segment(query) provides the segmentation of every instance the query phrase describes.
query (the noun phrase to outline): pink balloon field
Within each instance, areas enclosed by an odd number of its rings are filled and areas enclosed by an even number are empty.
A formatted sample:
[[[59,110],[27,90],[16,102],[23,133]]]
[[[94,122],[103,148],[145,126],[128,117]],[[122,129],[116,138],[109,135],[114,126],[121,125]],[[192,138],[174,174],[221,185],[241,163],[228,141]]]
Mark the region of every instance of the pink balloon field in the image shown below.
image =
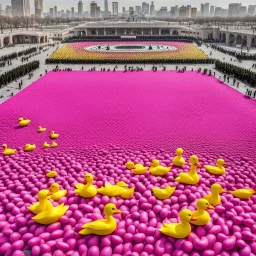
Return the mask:
[[[16,155],[8,156],[0,155],[0,255],[13,256],[27,255],[42,256],[87,256],[169,256],[256,256],[256,194],[248,200],[237,199],[228,193],[221,196],[222,200],[220,205],[209,211],[212,220],[206,225],[197,227],[192,225],[192,233],[185,239],[175,239],[164,235],[158,230],[163,222],[172,223],[179,221],[179,212],[187,208],[194,212],[196,200],[208,194],[213,183],[219,183],[225,190],[233,190],[241,188],[256,188],[256,103],[211,76],[195,72],[176,73],[175,71],[157,72],[51,72],[1,105],[0,106],[0,143],[17,149]],[[59,183],[62,189],[68,190],[67,196],[52,205],[64,203],[70,207],[59,222],[46,226],[35,223],[31,218],[35,215],[26,208],[36,202],[39,190],[49,188],[53,182]],[[94,175],[94,185],[99,188],[107,182],[114,184],[121,180],[135,188],[134,196],[128,199],[98,195],[91,199],[84,199],[74,193],[75,184],[82,181],[86,172]],[[201,166],[208,164],[215,165],[217,159],[222,158],[228,163],[227,172],[224,176],[212,176],[202,167],[197,169],[201,179],[197,186],[183,185],[174,181],[180,172],[188,171],[190,167],[188,159],[193,154],[197,155]],[[117,222],[117,229],[110,235],[102,237],[93,235],[82,236],[78,234],[84,224],[104,217],[103,208],[109,202],[114,203],[123,213],[114,215]],[[148,172],[144,175],[134,175],[124,166],[128,160],[148,166],[153,159],[159,159],[164,166],[171,166],[177,147],[183,147],[186,164],[181,168],[175,167],[163,177],[155,177]],[[162,201],[155,198],[152,192],[152,187],[163,188],[167,185],[178,187],[170,198]],[[49,135],[52,130],[60,135],[57,148],[43,149],[44,142],[51,142]],[[21,128],[17,125],[19,117],[32,120],[28,127]],[[36,143],[37,149],[32,152],[24,152],[24,145]],[[54,178],[46,177],[47,170],[55,170],[59,174]],[[37,133],[37,126],[47,127],[47,132]]]

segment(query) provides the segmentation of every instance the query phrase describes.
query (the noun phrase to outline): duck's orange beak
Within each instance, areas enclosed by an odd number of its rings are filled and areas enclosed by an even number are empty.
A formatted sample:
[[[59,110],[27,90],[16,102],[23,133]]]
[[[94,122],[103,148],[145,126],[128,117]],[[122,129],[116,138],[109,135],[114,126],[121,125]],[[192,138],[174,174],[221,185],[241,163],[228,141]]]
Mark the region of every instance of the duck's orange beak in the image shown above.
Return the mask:
[[[117,214],[122,214],[122,211],[118,209],[117,209],[112,213]]]
[[[229,192],[227,191],[222,189],[220,192],[220,194]]]
[[[85,178],[82,183],[85,184],[87,184],[87,180]]]
[[[197,167],[201,167],[200,163],[195,163],[194,165]]]
[[[228,165],[225,161],[223,164],[223,165],[227,166]]]
[[[196,221],[198,219],[196,217],[192,215],[191,221]]]
[[[207,208],[208,209],[214,209],[214,207],[213,206],[209,204]]]

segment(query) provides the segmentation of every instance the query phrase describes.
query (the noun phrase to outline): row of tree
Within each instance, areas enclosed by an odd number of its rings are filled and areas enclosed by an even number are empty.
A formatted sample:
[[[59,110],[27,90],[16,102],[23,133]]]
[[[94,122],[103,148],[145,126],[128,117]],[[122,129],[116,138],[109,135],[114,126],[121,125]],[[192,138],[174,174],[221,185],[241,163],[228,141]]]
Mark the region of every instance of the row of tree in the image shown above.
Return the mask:
[[[129,60],[121,59],[119,60],[113,59],[97,60],[83,59],[46,59],[46,64],[213,64],[215,60],[211,59],[165,59],[167,60],[161,59],[151,59],[147,60],[143,59]]]
[[[32,61],[32,62],[19,66],[13,69],[8,71],[1,75],[0,76],[0,88],[1,88],[11,82],[16,80],[25,75],[30,73],[38,68],[39,68],[40,62],[38,61]]]
[[[256,73],[244,68],[239,67],[231,64],[219,61],[216,61],[215,64],[215,68],[220,71],[229,76],[232,76],[237,79],[245,83],[250,85],[250,86],[255,88],[256,86]]]
[[[212,46],[211,44],[211,48],[219,51],[225,54],[227,54],[233,56],[239,60],[256,60],[256,54],[241,53],[234,51],[225,49],[225,48],[218,46],[213,44]]]

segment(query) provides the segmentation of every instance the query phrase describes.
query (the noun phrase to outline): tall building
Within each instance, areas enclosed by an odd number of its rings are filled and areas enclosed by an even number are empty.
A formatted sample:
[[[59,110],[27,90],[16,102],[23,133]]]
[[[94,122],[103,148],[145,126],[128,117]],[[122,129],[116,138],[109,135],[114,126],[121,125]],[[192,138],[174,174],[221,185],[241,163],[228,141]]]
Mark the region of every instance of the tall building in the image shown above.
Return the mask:
[[[25,16],[29,17],[34,14],[35,14],[35,4],[34,0],[11,0],[12,10],[12,16],[19,16],[23,17]]]
[[[227,17],[228,15],[228,9],[221,9],[221,16],[223,17]]]
[[[54,8],[50,8],[49,11],[51,17],[52,17],[56,16],[54,14]]]
[[[256,5],[249,5],[248,10],[248,15],[251,16],[255,16],[256,12]]]
[[[205,3],[204,8],[204,16],[208,17],[210,14],[210,4],[209,3]]]
[[[247,12],[247,6],[240,6],[239,9],[239,16],[242,17],[246,16]]]
[[[135,6],[135,14],[137,15],[141,15],[142,9],[142,7],[140,6]]]
[[[104,0],[104,11],[107,12],[108,12],[108,0]]]
[[[222,8],[220,7],[216,7],[215,9],[214,16],[217,17],[221,17],[221,12]]]
[[[92,1],[90,5],[90,12],[91,18],[96,18],[97,7],[97,3],[94,1]]]
[[[171,17],[178,17],[179,15],[179,9],[178,5],[171,7]]]
[[[101,14],[100,16],[101,13],[100,6],[97,6],[96,9],[96,18],[100,18]]]
[[[197,16],[197,9],[198,8],[194,7],[192,8],[191,9],[191,18],[196,18]]]
[[[122,7],[122,14],[125,15],[126,11],[125,7]]]
[[[66,10],[66,14],[67,18],[70,18],[71,16],[71,11],[70,10]]]
[[[145,14],[149,14],[149,4],[145,2],[143,2],[142,5],[142,13]]]
[[[12,9],[11,6],[7,5],[5,9],[5,15],[9,17],[11,17],[12,13]]]
[[[78,16],[82,16],[83,14],[83,3],[84,2],[80,1],[78,3]]]
[[[153,16],[154,16],[155,8],[154,2],[151,2],[150,9],[150,15]]]
[[[179,16],[183,18],[187,17],[191,17],[191,7],[190,5],[186,6],[184,6],[184,5],[180,7],[179,12]]]
[[[200,9],[201,16],[205,16],[205,15],[204,12],[205,14],[204,8],[204,4],[201,4],[201,11]]]
[[[54,6],[54,16],[57,17],[58,15],[57,6]]]
[[[134,16],[134,8],[133,7],[129,7],[129,14],[130,16]]]
[[[213,17],[214,16],[214,12],[215,8],[214,6],[210,6],[210,16]]]
[[[118,2],[112,2],[112,15],[118,16]]]
[[[168,16],[168,12],[167,7],[161,7],[159,11],[158,12],[158,16],[161,17],[167,17]]]
[[[71,7],[71,17],[74,17],[75,15],[75,8],[73,7]]]
[[[43,13],[43,0],[35,0],[35,13],[36,17],[42,17]]]
[[[241,5],[240,3],[231,3],[230,5],[229,3],[228,13],[228,17],[238,17],[239,15],[239,9]]]

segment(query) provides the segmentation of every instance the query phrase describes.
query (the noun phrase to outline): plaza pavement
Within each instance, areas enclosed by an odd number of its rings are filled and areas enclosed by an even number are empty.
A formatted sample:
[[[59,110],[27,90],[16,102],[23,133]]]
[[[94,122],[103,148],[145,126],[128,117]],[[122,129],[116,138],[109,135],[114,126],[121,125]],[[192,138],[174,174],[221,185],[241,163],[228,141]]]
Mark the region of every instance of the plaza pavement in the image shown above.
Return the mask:
[[[15,95],[19,92],[18,85],[21,79],[23,83],[22,89],[26,88],[35,81],[40,78],[40,75],[45,75],[45,70],[51,71],[56,65],[51,64],[47,65],[45,63],[45,59],[49,56],[55,51],[57,47],[50,47],[50,49],[44,52],[29,59],[29,62],[36,60],[40,60],[40,68],[33,72],[33,76],[30,80],[27,75],[18,80],[9,84],[5,87],[0,90],[0,97],[3,96],[0,100],[0,104],[7,100],[8,98],[12,97],[11,94]],[[252,65],[256,62],[250,61],[241,61],[243,62],[234,61],[234,57],[220,52],[204,45],[200,47],[209,57],[217,59],[245,68],[250,69],[256,72],[256,69],[252,69]],[[91,68],[95,66],[98,71],[102,68],[113,70],[115,65],[77,65],[73,65],[62,64],[58,65],[60,69],[68,68],[72,68],[74,70],[81,70],[81,67],[83,66],[85,71],[87,71]],[[212,70],[212,74],[215,71],[215,75],[218,79],[220,76],[223,82],[223,74],[222,74],[214,69],[214,65],[208,64],[206,65],[198,64],[196,65],[186,65],[187,70],[202,68],[201,69],[207,68]],[[0,49],[0,56],[16,51],[24,50],[24,49],[35,46],[38,46],[38,44],[33,45],[19,45],[15,47]],[[231,77],[229,85],[226,81],[227,85],[240,92],[243,94],[246,94],[247,88],[252,91],[252,96],[256,89],[251,88],[240,81],[239,88],[232,86],[233,80]],[[22,63],[20,58],[12,60],[12,65],[0,69],[0,74],[3,73],[20,65],[27,63],[27,62]],[[128,65],[128,66],[139,67],[143,67],[144,70],[151,70],[153,65],[138,65]],[[166,70],[175,70],[177,65],[170,65],[166,64]],[[124,70],[124,65],[118,65],[117,70]],[[162,70],[161,65],[158,65],[158,70]],[[181,68],[185,65],[178,65],[179,68]],[[212,55],[209,54],[212,52]]]

